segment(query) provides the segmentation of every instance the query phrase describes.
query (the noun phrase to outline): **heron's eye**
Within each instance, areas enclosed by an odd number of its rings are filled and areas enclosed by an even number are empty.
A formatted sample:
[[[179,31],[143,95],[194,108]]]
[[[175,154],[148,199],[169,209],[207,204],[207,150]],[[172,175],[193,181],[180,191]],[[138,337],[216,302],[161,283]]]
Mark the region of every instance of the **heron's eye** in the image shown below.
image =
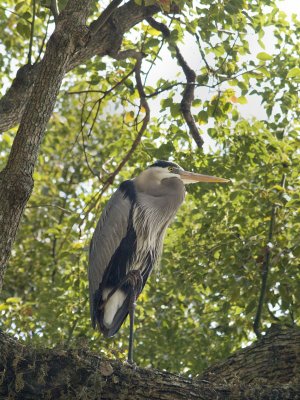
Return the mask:
[[[168,167],[168,171],[171,172],[173,172],[174,167],[173,169],[173,167]]]

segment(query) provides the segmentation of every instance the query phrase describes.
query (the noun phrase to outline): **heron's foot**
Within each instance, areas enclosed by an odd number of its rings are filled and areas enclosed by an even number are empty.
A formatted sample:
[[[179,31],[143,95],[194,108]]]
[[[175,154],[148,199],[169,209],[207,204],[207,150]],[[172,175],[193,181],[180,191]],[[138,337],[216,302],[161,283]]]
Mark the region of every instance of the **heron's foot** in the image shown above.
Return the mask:
[[[126,364],[134,370],[136,370],[138,366],[137,365],[133,360],[128,360],[130,359],[126,360]]]

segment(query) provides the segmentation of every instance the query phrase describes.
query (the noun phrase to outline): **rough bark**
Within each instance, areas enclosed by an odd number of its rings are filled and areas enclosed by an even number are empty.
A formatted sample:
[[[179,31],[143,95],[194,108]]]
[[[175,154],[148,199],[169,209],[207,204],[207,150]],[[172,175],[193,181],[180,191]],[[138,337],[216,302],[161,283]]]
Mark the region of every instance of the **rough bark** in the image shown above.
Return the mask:
[[[88,37],[85,22],[88,16],[89,5],[90,1],[69,0],[65,10],[61,14],[57,22],[56,28],[47,45],[45,55],[39,69],[31,95],[26,105],[19,128],[12,147],[6,167],[0,173],[0,290],[2,286],[5,270],[22,213],[31,193],[33,186],[33,180],[32,176],[41,142],[45,133],[46,125],[52,113],[59,90],[70,60],[76,49],[84,45]]]
[[[146,400],[214,399],[275,399],[300,399],[300,330],[295,328],[273,330],[263,339],[234,355],[222,363],[212,368],[197,378],[189,378],[156,370],[133,367],[119,361],[106,360],[90,352],[86,349],[74,350],[55,349],[49,350],[34,349],[23,345],[7,335],[0,333],[0,398],[25,400],[46,399],[115,399]]]
[[[278,325],[273,325],[269,330],[267,335],[251,346],[237,352],[224,362],[210,368],[203,374],[203,378],[215,382],[220,381],[233,382],[237,379],[246,384],[250,384],[259,381],[267,383],[270,382],[280,384],[285,384],[297,380],[300,385],[300,327],[290,328],[285,328]]]
[[[112,11],[101,15],[88,29],[86,26],[91,0],[82,1],[76,0],[69,0],[66,7],[56,20],[56,28],[48,42],[43,60],[34,66],[26,65],[20,69],[11,87],[0,101],[0,130],[5,130],[21,122],[12,147],[7,166],[0,173],[0,290],[1,290],[6,267],[22,214],[33,188],[33,182],[32,175],[47,123],[52,113],[63,78],[68,71],[95,55],[116,54],[120,47],[124,33],[145,18],[161,10],[156,6],[140,7],[133,0]]]
[[[118,53],[124,34],[134,26],[146,18],[160,11],[160,7],[154,6],[142,7],[137,5],[133,0],[116,9],[104,24],[93,34],[90,34],[89,39],[84,46],[78,46],[72,55],[68,59],[65,66],[65,72],[68,72],[96,55],[101,56]],[[19,123],[24,112],[25,107],[32,92],[35,81],[39,73],[41,62],[31,66],[26,64],[18,71],[15,79],[5,95],[0,100],[0,131],[6,131]],[[89,28],[92,33],[93,29],[93,22]]]

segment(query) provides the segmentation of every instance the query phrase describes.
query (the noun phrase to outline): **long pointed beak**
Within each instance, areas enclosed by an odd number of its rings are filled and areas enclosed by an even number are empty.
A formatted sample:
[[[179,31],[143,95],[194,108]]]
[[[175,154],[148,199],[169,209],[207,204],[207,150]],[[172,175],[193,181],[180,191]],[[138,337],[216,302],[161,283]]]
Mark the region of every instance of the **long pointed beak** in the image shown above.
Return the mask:
[[[186,171],[179,171],[179,174],[184,184],[189,184],[199,182],[211,182],[209,183],[217,182],[222,183],[229,182],[230,180],[218,177],[200,174],[195,173]]]

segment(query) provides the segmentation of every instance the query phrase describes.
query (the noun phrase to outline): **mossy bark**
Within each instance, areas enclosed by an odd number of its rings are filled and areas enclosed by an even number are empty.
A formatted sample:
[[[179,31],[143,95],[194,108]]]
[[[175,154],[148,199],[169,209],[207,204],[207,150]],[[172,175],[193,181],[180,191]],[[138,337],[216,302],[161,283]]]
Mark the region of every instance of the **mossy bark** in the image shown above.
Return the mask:
[[[107,360],[85,349],[75,350],[53,349],[36,349],[21,344],[6,334],[0,334],[0,399],[32,400],[39,399],[83,399],[146,400],[229,399],[262,399],[291,400],[300,398],[300,328],[282,328],[271,330],[263,339],[238,352],[228,359],[206,371],[203,375],[194,378],[186,377],[156,370],[134,367],[116,360]]]

